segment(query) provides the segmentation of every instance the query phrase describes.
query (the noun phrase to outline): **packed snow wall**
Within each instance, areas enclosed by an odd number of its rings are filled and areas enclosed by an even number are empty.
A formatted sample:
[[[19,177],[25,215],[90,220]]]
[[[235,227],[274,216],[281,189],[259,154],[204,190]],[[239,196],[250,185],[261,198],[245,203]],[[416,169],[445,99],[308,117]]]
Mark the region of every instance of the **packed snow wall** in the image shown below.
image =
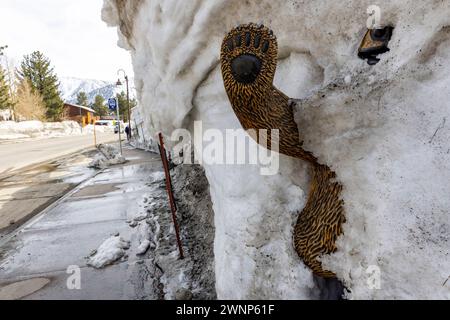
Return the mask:
[[[367,9],[373,1],[329,1],[148,0],[136,1],[106,0],[102,15],[107,24],[118,28],[120,46],[130,51],[133,60],[136,87],[144,121],[144,130],[150,139],[158,130],[170,137],[175,128],[193,128],[194,120],[202,120],[203,129],[215,128],[223,131],[240,127],[226,96],[220,72],[219,58],[222,39],[229,30],[241,23],[258,22],[270,27],[278,38],[279,60],[275,85],[290,97],[299,99],[297,117],[300,130],[305,138],[305,147],[334,169],[344,187],[346,217],[345,234],[338,239],[338,252],[323,259],[326,267],[334,271],[349,289],[348,298],[360,299],[450,298],[450,260],[449,256],[450,212],[450,63],[450,1],[376,1],[381,11],[379,24],[394,26],[389,52],[379,56],[381,61],[372,67],[357,57],[357,50],[367,28]],[[281,157],[279,175],[261,176],[259,167],[252,165],[229,166],[204,163],[214,205],[216,234],[215,243],[216,286],[219,298],[256,298],[313,299],[319,297],[319,291],[310,271],[304,266],[292,248],[292,229],[299,211],[303,208],[309,185],[308,171],[302,161]]]

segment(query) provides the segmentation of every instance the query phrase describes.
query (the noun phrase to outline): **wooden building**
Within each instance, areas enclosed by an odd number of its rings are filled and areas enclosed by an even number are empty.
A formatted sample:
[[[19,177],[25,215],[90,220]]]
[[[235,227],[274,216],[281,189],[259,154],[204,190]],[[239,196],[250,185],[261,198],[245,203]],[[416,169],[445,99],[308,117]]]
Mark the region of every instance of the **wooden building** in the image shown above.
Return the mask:
[[[66,103],[64,105],[64,119],[66,120],[75,121],[81,124],[83,127],[90,124],[93,124],[100,118],[95,116],[96,111],[92,109],[87,107],[74,104]]]

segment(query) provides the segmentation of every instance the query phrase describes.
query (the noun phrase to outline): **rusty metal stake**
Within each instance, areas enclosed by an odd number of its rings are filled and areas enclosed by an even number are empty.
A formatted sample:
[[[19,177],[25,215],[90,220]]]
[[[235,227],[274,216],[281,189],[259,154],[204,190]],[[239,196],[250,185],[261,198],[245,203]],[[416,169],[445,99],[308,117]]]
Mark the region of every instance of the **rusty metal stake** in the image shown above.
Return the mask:
[[[166,189],[169,197],[169,201],[172,213],[172,216],[176,234],[177,242],[179,250],[180,255],[180,259],[184,259],[184,254],[180,236],[180,231],[179,226],[177,220],[177,211],[174,199],[173,190],[172,186],[170,173],[168,160],[163,138],[162,133],[159,133],[160,147],[160,152],[166,178]]]

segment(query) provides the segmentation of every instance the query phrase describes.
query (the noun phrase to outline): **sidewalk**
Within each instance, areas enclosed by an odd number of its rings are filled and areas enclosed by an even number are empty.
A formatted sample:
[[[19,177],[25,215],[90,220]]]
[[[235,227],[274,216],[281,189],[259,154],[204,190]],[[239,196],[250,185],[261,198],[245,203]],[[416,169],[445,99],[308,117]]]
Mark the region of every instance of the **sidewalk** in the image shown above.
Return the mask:
[[[26,224],[20,232],[0,249],[0,299],[80,299],[84,300],[95,299],[158,299],[158,293],[149,277],[158,271],[148,269],[153,267],[154,263],[146,263],[145,257],[136,256],[138,235],[129,225],[130,216],[139,210],[138,206],[149,192],[152,174],[162,172],[162,165],[158,155],[125,147],[124,153],[129,162],[124,165],[112,167],[101,172],[88,181],[72,191],[52,208]],[[87,257],[107,239],[117,234],[131,242],[131,248],[127,252],[127,259],[106,268],[98,270],[87,266]],[[67,283],[73,273],[68,273],[69,266],[78,266],[81,271],[81,289],[68,289]]]

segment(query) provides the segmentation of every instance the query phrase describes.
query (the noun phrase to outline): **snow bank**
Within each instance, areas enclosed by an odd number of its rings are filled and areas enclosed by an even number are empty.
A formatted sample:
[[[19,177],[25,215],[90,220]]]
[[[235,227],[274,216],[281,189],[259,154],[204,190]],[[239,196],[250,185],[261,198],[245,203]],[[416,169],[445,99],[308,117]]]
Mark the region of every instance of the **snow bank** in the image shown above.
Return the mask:
[[[62,121],[64,122],[49,123],[45,123],[43,124],[44,128],[44,131],[43,136],[54,136],[52,137],[71,135],[83,134],[81,127],[77,122],[71,121]]]
[[[82,128],[80,124],[74,121],[69,121],[45,123],[38,121],[25,121],[21,122],[7,121],[0,121],[0,140],[8,140],[32,138],[47,138],[68,136],[81,135],[87,135],[94,134],[94,128],[97,133],[114,133],[114,127],[106,126],[98,126],[88,125]]]
[[[114,127],[112,126],[100,126],[88,125],[83,128],[83,134],[94,134],[94,130],[97,133],[114,133]]]
[[[158,145],[155,139],[147,135],[144,129],[145,124],[145,120],[142,115],[140,108],[133,108],[132,111],[131,118],[133,119],[132,126],[133,129],[132,134],[132,139],[130,142],[133,147],[140,149],[158,153],[159,151]]]
[[[347,222],[344,235],[338,241],[338,252],[324,259],[327,266],[335,271],[351,292],[347,297],[355,299],[373,299],[450,298],[450,284],[442,285],[449,276],[450,265],[448,239],[449,232],[450,128],[448,120],[450,95],[450,2],[436,0],[419,2],[407,0],[377,2],[381,9],[381,24],[395,26],[390,52],[382,55],[380,64],[370,67],[356,56],[357,49],[366,29],[367,9],[371,1],[347,1],[345,5],[332,1],[241,1],[235,0],[181,1],[122,1],[105,0],[102,18],[119,29],[119,45],[129,50],[133,59],[136,88],[140,102],[144,132],[150,137],[160,130],[169,136],[176,127],[192,128],[192,120],[202,120],[205,128],[227,129],[240,127],[225,94],[219,68],[219,56],[221,41],[228,30],[240,23],[261,22],[271,27],[277,35],[280,49],[276,85],[290,96],[303,99],[298,108],[299,128],[305,138],[306,146],[336,171],[345,188]],[[269,177],[259,176],[259,168],[252,166],[205,166],[214,205],[216,233],[215,245],[217,290],[219,298],[266,298],[309,299],[318,297],[318,289],[309,271],[296,256],[291,244],[292,224],[303,205],[308,186],[307,172],[300,161],[281,157],[281,174]]]
[[[87,264],[97,269],[100,269],[112,264],[122,258],[126,256],[126,252],[130,247],[130,243],[119,236],[112,236],[103,243],[89,258]]]
[[[3,121],[5,122],[0,122],[0,130],[5,131],[7,131],[13,133],[24,133],[32,135],[34,133],[39,133],[44,131],[44,125],[42,122],[38,121],[27,121],[21,122],[7,121]]]
[[[174,191],[177,201],[177,206],[181,230],[182,240],[186,248],[186,255],[190,256],[193,262],[189,278],[191,282],[188,288],[190,292],[181,289],[176,294],[175,299],[189,299],[189,295],[193,295],[193,299],[200,300],[208,300],[217,298],[216,289],[214,245],[215,232],[214,221],[214,213],[209,188],[209,184],[204,171],[200,166],[184,166],[180,165],[175,167],[172,171],[172,176]]]
[[[158,238],[160,235],[160,225],[158,220],[160,215],[167,214],[167,202],[163,194],[165,183],[164,181],[165,177],[164,172],[152,172],[147,180],[148,192],[154,194],[150,198],[146,196],[137,204],[137,208],[133,206],[127,211],[128,224],[137,230],[137,236],[138,246],[136,254],[138,255],[142,255],[146,253],[150,247],[154,249],[158,247]],[[121,188],[126,190],[126,186]]]
[[[183,288],[188,290],[192,281],[189,275],[192,268],[192,261],[190,257],[180,261],[171,214],[167,199],[167,194],[165,189],[164,174],[161,172],[154,172],[150,177],[148,185],[150,189],[147,196],[143,197],[139,203],[137,208],[131,208],[127,212],[128,220],[130,227],[136,228],[136,233],[138,246],[135,253],[140,256],[146,254],[150,247],[152,251],[148,253],[147,259],[151,259],[153,264],[159,268],[162,272],[158,280],[161,285],[164,299],[169,300],[175,300],[177,291]]]
[[[213,250],[214,230],[212,218],[213,214],[209,195],[208,184],[203,171],[199,166],[192,167],[178,166],[171,171],[174,191],[177,195],[177,213],[181,237],[186,259],[180,260],[172,217],[165,185],[165,176],[163,172],[154,172],[145,177],[147,194],[138,201],[134,201],[127,209],[127,222],[134,230],[132,238],[133,247],[131,251],[145,261],[147,268],[160,270],[148,277],[156,281],[156,293],[161,293],[160,297],[168,300],[179,299],[193,299],[197,300],[208,299],[215,299],[214,255]],[[121,190],[128,190],[128,186],[121,186]]]
[[[38,121],[26,121],[20,122],[8,121],[0,122],[0,140],[7,140],[27,138],[34,138],[57,137],[72,135],[79,135],[83,134],[81,127],[77,122],[69,121],[50,123],[45,123]]]

